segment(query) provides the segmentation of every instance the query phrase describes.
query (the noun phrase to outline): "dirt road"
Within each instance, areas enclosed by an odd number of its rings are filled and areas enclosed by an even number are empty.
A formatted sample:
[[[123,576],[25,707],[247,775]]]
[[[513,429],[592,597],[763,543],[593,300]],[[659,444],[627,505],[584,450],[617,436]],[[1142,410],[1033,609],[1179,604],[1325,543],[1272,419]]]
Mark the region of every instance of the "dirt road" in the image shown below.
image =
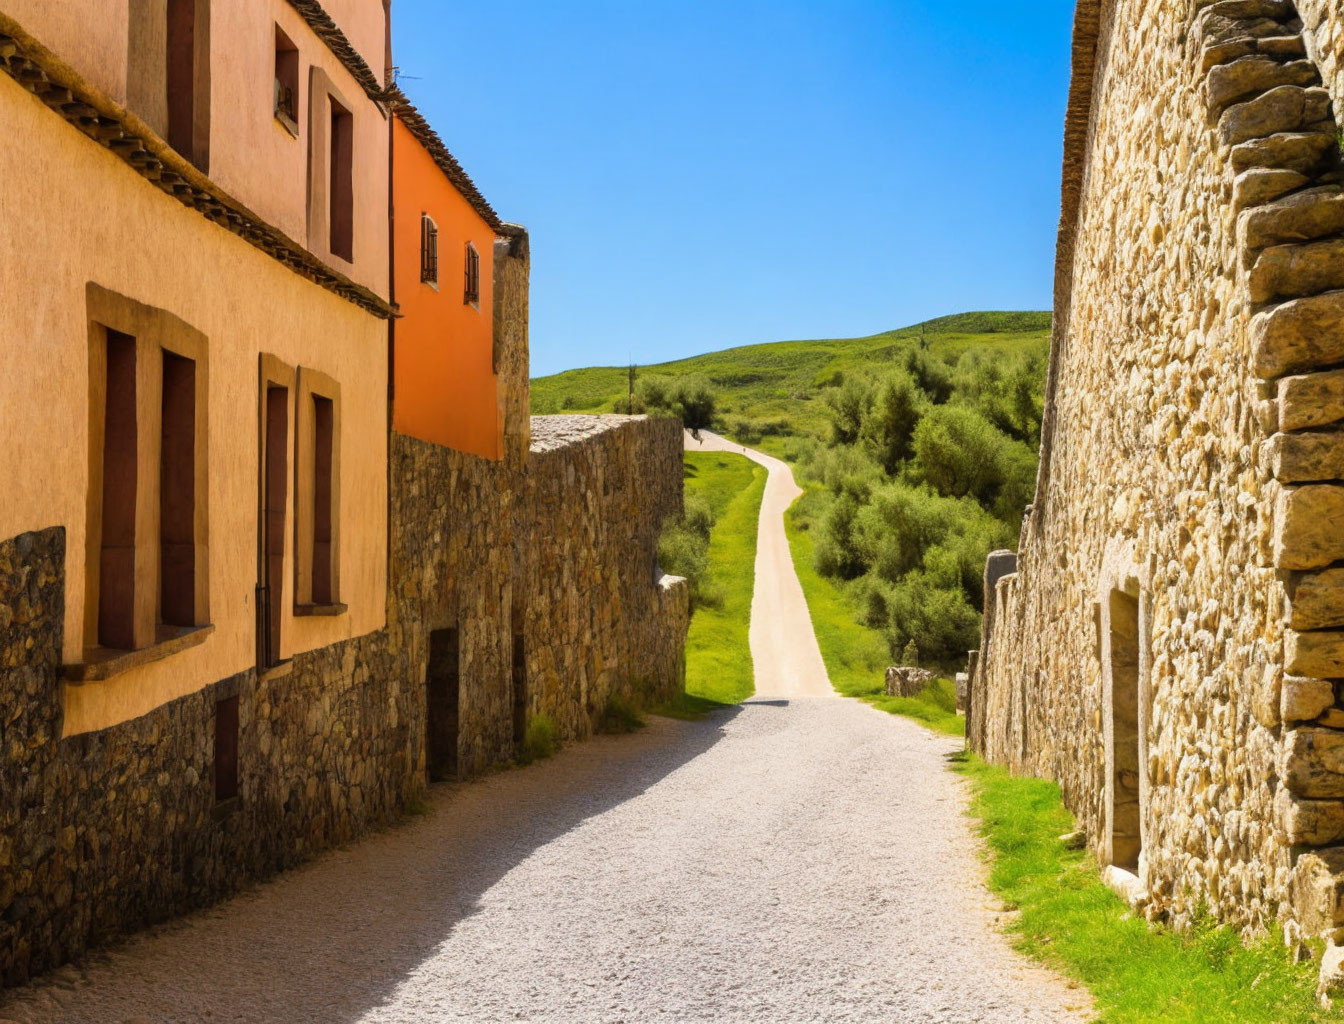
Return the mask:
[[[687,434],[687,450],[725,451],[744,455],[769,470],[760,512],[749,638],[758,697],[836,697],[828,678],[801,587],[792,561],[784,525],[784,512],[802,492],[794,480],[790,466],[780,460],[734,443],[705,430],[698,441]]]

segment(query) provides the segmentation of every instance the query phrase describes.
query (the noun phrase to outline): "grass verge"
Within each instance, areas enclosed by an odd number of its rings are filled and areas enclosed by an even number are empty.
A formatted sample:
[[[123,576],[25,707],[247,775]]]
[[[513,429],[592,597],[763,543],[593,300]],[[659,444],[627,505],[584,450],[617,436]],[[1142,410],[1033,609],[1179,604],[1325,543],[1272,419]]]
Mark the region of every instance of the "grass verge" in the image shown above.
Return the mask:
[[[839,693],[864,700],[882,710],[914,719],[939,732],[952,735],[964,735],[964,719],[956,713],[955,687],[949,680],[940,678],[915,697],[894,697],[884,695],[885,669],[891,662],[886,643],[879,632],[859,623],[843,590],[815,570],[813,556],[813,540],[805,525],[795,514],[796,505],[785,514],[785,524],[794,565],[805,595],[824,662],[832,684]]]
[[[1317,963],[1293,964],[1279,935],[1246,947],[1230,929],[1204,924],[1182,934],[1149,925],[1103,884],[1090,854],[1069,850],[1058,838],[1075,827],[1054,782],[1012,777],[1006,771],[969,755],[958,760],[954,769],[969,778],[973,787],[972,811],[991,854],[990,888],[1016,913],[1009,929],[1016,947],[1084,984],[1094,995],[1098,1021],[1113,1024],[1297,1024],[1333,1019],[1314,1002]]]
[[[759,512],[767,471],[741,455],[690,450],[685,457],[687,493],[701,495],[716,514],[708,551],[708,583],[705,589],[713,598],[696,609],[692,617],[686,643],[686,698],[672,709],[681,712],[675,717],[693,717],[717,705],[737,703],[755,692],[749,642],[749,626]]]

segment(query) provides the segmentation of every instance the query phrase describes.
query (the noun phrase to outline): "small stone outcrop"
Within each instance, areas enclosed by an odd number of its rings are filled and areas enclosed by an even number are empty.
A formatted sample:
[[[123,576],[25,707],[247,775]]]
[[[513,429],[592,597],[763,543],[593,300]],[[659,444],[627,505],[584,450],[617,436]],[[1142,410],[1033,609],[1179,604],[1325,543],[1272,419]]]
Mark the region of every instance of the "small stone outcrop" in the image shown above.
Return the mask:
[[[909,666],[893,667],[886,668],[884,694],[891,696],[912,697],[923,691],[937,676],[934,672],[922,668]]]

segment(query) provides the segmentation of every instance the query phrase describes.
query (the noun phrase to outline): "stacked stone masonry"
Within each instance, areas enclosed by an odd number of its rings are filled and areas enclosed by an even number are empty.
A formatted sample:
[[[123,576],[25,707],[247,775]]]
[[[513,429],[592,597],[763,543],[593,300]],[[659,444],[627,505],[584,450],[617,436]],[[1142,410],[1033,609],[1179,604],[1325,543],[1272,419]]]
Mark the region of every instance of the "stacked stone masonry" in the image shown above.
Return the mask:
[[[1187,924],[1202,905],[1253,935],[1279,920],[1292,936],[1344,937],[1344,612],[1344,245],[1338,114],[1344,95],[1344,17],[1334,0],[1084,0],[1078,12],[1054,333],[1040,474],[1015,565],[992,555],[981,648],[972,659],[968,720],[971,746],[1012,770],[1056,778],[1101,859],[1138,873],[1149,915]]]
[[[468,776],[510,759],[515,752],[512,635],[521,631],[526,646],[526,711],[551,716],[564,740],[587,736],[612,694],[646,705],[672,699],[682,686],[682,648],[689,615],[685,583],[656,574],[656,541],[664,518],[681,510],[681,438],[678,424],[641,418],[594,417],[577,424],[536,420],[531,456],[512,467],[396,435],[392,439],[391,589],[386,630],[296,656],[282,673],[243,672],[110,730],[62,738],[60,663],[66,531],[57,527],[0,542],[0,791],[19,797],[0,806],[0,982],[14,984],[112,937],[199,907],[391,820],[426,784],[426,675],[430,630],[455,626],[460,636],[459,774]],[[216,702],[237,695],[239,711],[239,792],[234,800],[216,803],[213,759]]]

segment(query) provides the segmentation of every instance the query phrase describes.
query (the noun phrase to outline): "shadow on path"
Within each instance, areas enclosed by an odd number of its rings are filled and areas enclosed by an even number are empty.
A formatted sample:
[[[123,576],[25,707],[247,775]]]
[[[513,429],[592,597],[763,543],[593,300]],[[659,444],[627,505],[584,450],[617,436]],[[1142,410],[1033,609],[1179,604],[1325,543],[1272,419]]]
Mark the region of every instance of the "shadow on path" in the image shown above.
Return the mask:
[[[386,1002],[406,975],[433,954],[499,879],[542,847],[585,822],[641,794],[719,742],[725,725],[741,711],[731,706],[696,723],[653,718],[645,730],[627,737],[601,737],[567,748],[550,761],[468,783],[434,786],[426,813],[248,891],[225,903],[141,935],[0,996],[0,1018],[21,1022],[299,1021],[352,1022]]]

